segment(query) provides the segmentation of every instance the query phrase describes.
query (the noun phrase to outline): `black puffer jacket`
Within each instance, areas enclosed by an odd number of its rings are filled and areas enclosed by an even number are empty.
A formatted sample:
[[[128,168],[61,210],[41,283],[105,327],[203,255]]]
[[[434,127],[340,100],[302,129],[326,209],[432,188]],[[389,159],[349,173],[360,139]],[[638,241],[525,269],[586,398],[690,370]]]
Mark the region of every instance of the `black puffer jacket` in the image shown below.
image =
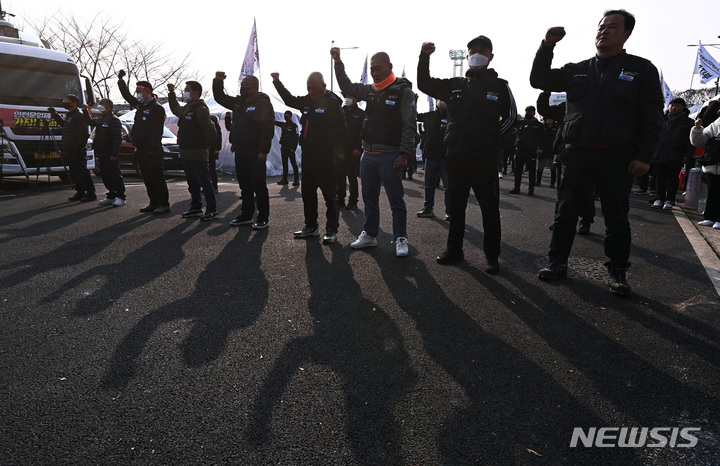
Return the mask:
[[[248,102],[241,96],[232,97],[225,94],[222,79],[213,79],[213,96],[217,103],[232,110],[232,124],[230,138],[232,149],[236,155],[245,156],[256,156],[260,153],[268,154],[272,146],[272,139],[274,135],[274,125],[275,117],[273,107],[268,95],[261,92]]]
[[[694,127],[694,122],[689,116],[689,110],[685,109],[682,114],[675,118],[671,118],[669,114],[666,115],[663,129],[660,138],[660,145],[655,153],[651,162],[658,163],[669,163],[679,161],[686,157],[691,157],[694,152],[694,147],[690,142],[689,137],[691,129]]]

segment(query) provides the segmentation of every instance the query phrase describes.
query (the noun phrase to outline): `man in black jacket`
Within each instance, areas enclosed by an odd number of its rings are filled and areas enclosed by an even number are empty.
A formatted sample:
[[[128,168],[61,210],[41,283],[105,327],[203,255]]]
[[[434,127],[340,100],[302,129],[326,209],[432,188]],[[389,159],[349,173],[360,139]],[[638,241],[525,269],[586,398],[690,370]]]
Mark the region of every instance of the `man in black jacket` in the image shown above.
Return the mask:
[[[675,204],[679,181],[679,176],[683,163],[689,162],[695,149],[689,140],[690,132],[694,125],[693,121],[689,116],[685,100],[681,98],[675,98],[670,103],[660,140],[660,145],[653,157],[652,162],[655,171],[657,199],[652,206],[653,208],[671,210]]]
[[[530,77],[530,84],[537,89],[567,92],[567,110],[562,132],[565,149],[562,158],[563,172],[548,259],[550,264],[539,272],[538,278],[552,280],[566,276],[568,259],[575,235],[575,226],[582,200],[589,196],[594,183],[600,197],[606,225],[605,252],[608,258],[608,284],[613,295],[627,295],[632,291],[626,280],[626,271],[629,266],[631,235],[628,218],[630,190],[633,176],[641,176],[649,170],[649,163],[657,147],[662,126],[663,99],[657,70],[648,60],[625,53],[624,45],[634,29],[635,17],[623,10],[606,11],[599,24],[596,36],[596,57],[577,63],[569,63],[559,69],[551,69],[554,45],[566,35],[563,27],[550,28],[535,56]]]
[[[87,125],[95,128],[93,143],[94,154],[100,169],[100,175],[108,192],[105,199],[99,201],[100,205],[124,206],[125,202],[125,184],[119,166],[119,153],[122,142],[122,126],[118,117],[113,114],[114,103],[108,99],[100,99],[97,109],[101,117],[92,121],[87,105],[83,105],[83,115]]]
[[[75,183],[74,187],[76,194],[68,200],[74,201],[89,202],[97,199],[94,184],[87,166],[86,147],[88,136],[88,127],[79,109],[80,101],[76,95],[69,94],[64,97],[62,105],[67,111],[66,118],[61,117],[53,107],[48,109],[56,123],[63,128],[61,144],[61,148],[65,162],[68,166],[71,180]]]
[[[294,238],[306,238],[319,236],[318,223],[318,210],[317,189],[321,190],[326,206],[326,232],[322,243],[333,243],[337,240],[338,222],[337,186],[335,170],[337,152],[343,143],[346,135],[345,119],[341,109],[341,101],[337,95],[327,90],[322,74],[318,72],[311,73],[307,80],[308,95],[302,96],[292,96],[279,79],[279,72],[270,73],[275,87],[285,104],[302,112],[300,144],[302,148],[303,175],[301,188],[304,210],[305,226],[294,233]]]
[[[146,81],[137,81],[136,86],[136,92],[134,96],[129,92],[128,87],[123,79],[125,73],[122,69],[118,74],[118,86],[123,97],[136,111],[133,126],[131,132],[131,140],[136,149],[136,156],[150,201],[148,205],[140,210],[140,212],[151,212],[155,214],[165,214],[170,212],[169,195],[164,173],[163,160],[162,137],[166,115],[162,106],[157,103],[151,84]]]
[[[275,121],[274,124],[281,128],[280,144],[281,148],[281,155],[283,171],[282,179],[276,183],[279,185],[287,185],[289,169],[288,162],[293,166],[294,178],[293,186],[299,186],[299,174],[298,165],[296,159],[296,151],[299,140],[297,124],[292,121],[292,112],[286,111],[284,114],[284,122]]]
[[[448,106],[448,122],[445,141],[447,145],[447,164],[450,186],[450,224],[446,251],[436,258],[439,264],[448,264],[464,260],[463,247],[466,209],[471,188],[474,192],[482,212],[484,236],[483,247],[487,262],[486,273],[499,273],[499,257],[501,250],[501,229],[499,203],[498,154],[504,133],[511,129],[516,119],[516,106],[507,82],[499,78],[496,72],[487,67],[493,56],[490,38],[481,35],[468,42],[468,70],[465,77],[446,79],[431,78],[429,72],[429,59],[436,46],[428,41],[422,45],[417,72],[419,89],[432,97],[445,101]]]
[[[423,133],[424,139],[422,149],[422,156],[425,163],[424,196],[423,210],[417,212],[417,216],[423,218],[431,218],[435,216],[434,209],[435,192],[438,185],[438,179],[443,183],[445,220],[450,221],[450,194],[446,158],[447,148],[444,141],[445,133],[448,122],[447,105],[444,101],[438,100],[436,110],[424,113],[418,114],[418,121],[423,124]]]
[[[213,96],[217,103],[232,110],[232,125],[230,134],[231,150],[235,155],[235,166],[242,199],[241,214],[229,223],[234,226],[239,225],[252,224],[254,229],[263,229],[268,227],[269,215],[269,194],[266,182],[266,165],[267,155],[270,151],[274,132],[275,115],[269,96],[259,91],[259,80],[254,76],[245,76],[241,82],[241,96],[230,97],[225,93],[223,82],[226,78],[226,73],[218,71],[213,82]],[[256,201],[258,214],[255,223],[253,223]]]
[[[343,148],[338,154],[337,165],[338,205],[348,210],[352,210],[356,209],[359,196],[358,173],[358,167],[360,158],[362,154],[362,129],[366,114],[363,110],[358,107],[356,98],[348,94],[344,94],[345,100],[343,108],[347,130],[347,134]],[[345,206],[346,188],[346,183],[349,189],[349,196],[347,204]]]
[[[529,174],[529,182],[528,195],[533,196],[536,178],[536,171],[537,157],[542,154],[542,147],[544,132],[543,124],[538,121],[535,117],[535,107],[529,106],[525,108],[525,119],[521,122],[517,132],[514,181],[514,188],[508,192],[511,194],[519,194],[524,168],[527,167]]]

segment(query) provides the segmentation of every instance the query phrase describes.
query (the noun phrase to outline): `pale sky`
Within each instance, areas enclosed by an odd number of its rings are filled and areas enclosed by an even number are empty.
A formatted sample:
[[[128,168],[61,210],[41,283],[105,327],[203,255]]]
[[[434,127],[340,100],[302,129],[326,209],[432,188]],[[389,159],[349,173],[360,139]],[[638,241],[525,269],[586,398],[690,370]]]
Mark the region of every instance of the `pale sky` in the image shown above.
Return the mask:
[[[390,55],[397,76],[405,69],[407,76],[415,85],[417,58],[423,41],[434,41],[438,50],[431,56],[431,75],[442,78],[452,77],[453,67],[447,52],[451,49],[465,49],[468,41],[482,33],[493,41],[495,56],[490,66],[509,82],[519,109],[535,104],[539,91],[529,87],[529,74],[534,54],[549,26],[564,26],[568,35],[556,46],[553,67],[593,57],[595,30],[604,10],[623,8],[636,15],[637,25],[626,46],[628,52],[651,60],[663,74],[671,90],[693,88],[714,87],[714,83],[701,85],[697,75],[692,79],[697,48],[688,44],[720,44],[720,1],[682,3],[675,0],[628,0],[621,2],[562,0],[547,1],[453,2],[431,1],[403,2],[311,2],[287,1],[230,2],[213,0],[168,3],[151,0],[125,0],[118,2],[101,2],[82,0],[60,3],[55,0],[2,0],[3,8],[17,16],[10,20],[20,25],[25,18],[38,20],[62,10],[79,18],[91,18],[101,12],[124,26],[137,38],[165,42],[168,50],[191,53],[192,66],[200,73],[198,80],[209,89],[215,71],[222,70],[228,74],[227,90],[231,93],[238,89],[233,80],[238,77],[254,18],[257,22],[262,90],[274,94],[270,73],[276,71],[288,89],[295,95],[304,95],[307,75],[313,71],[322,71],[329,89],[331,62],[329,51],[333,39],[337,47],[359,47],[341,52],[348,74],[353,81],[359,81],[365,56],[382,50]],[[710,53],[720,62],[720,47],[707,47]],[[426,97],[421,94],[418,111],[427,111]]]

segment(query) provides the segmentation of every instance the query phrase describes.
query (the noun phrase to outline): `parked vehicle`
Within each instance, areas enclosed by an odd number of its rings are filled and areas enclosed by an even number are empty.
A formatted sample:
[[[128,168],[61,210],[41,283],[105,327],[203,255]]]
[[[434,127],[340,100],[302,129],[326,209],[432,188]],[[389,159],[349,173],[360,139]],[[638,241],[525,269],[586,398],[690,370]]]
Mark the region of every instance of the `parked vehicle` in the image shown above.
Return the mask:
[[[81,79],[77,66],[67,54],[47,48],[39,38],[21,31],[5,20],[6,13],[0,10],[0,169],[3,175],[23,175],[54,174],[69,182],[69,177],[59,150],[63,130],[52,120],[48,107],[56,107],[61,117],[67,113],[60,105],[66,94],[76,94],[85,104],[94,105],[94,98],[92,88],[88,78]],[[90,139],[87,145],[88,169],[94,169],[94,155]]]

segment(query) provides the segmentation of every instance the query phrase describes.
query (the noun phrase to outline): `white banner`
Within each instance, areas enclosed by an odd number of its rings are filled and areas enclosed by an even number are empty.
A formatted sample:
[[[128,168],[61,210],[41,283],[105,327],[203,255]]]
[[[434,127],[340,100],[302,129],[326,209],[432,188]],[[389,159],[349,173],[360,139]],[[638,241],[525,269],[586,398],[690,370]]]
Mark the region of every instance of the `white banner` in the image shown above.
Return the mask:
[[[429,110],[430,112],[434,111],[434,106],[435,102],[433,97],[429,96],[427,96],[427,98],[429,106]]]
[[[673,93],[672,93],[667,84],[664,80],[663,75],[661,70],[660,76],[660,78],[664,99],[665,105],[665,109],[666,111],[669,107],[670,101],[672,101],[674,97]]]
[[[716,60],[709,54],[700,41],[699,45],[697,59],[697,65],[695,73],[700,75],[700,79],[702,84],[709,82],[713,79],[720,78],[720,66]]]
[[[259,69],[259,54],[257,36],[256,24],[254,19],[251,33],[248,45],[243,62],[242,68],[239,80],[240,81],[246,76],[254,75]]]
[[[366,53],[366,57],[364,65],[362,71],[360,79],[360,82],[364,84],[368,84],[368,57]]]

